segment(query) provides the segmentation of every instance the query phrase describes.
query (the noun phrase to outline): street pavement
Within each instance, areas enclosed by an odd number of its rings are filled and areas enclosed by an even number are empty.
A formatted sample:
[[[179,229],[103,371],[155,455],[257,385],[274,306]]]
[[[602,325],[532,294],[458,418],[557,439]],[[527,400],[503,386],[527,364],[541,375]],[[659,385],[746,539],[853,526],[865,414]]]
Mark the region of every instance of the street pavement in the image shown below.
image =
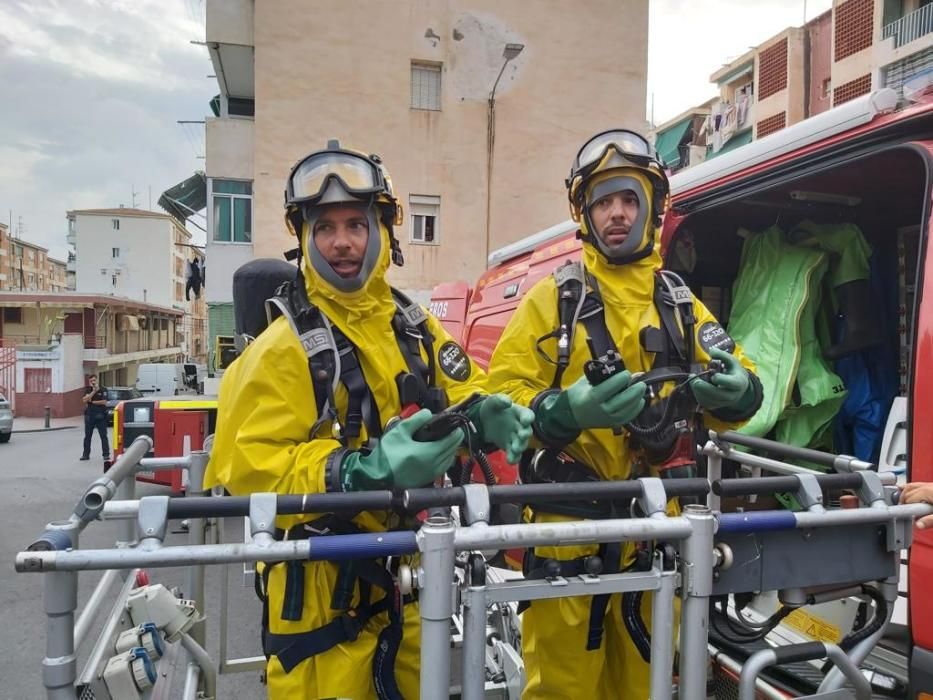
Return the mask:
[[[0,445],[0,698],[45,698],[40,667],[45,651],[45,623],[42,574],[18,574],[13,569],[14,556],[39,535],[48,521],[66,519],[89,484],[102,473],[99,439],[94,435],[91,461],[79,462],[83,437],[82,418],[73,419],[52,419],[52,427],[68,429],[43,430],[43,419],[16,419],[11,442]],[[228,565],[229,619],[228,658],[260,656],[260,605],[254,593],[251,578],[245,582],[241,563]],[[222,567],[216,566],[207,569],[207,649],[216,664],[219,657],[220,591],[222,584]],[[266,697],[258,670],[218,677],[218,698],[241,700]],[[118,522],[94,522],[81,534],[81,547],[108,547],[116,540]],[[185,587],[185,569],[149,569],[150,582]],[[79,575],[78,613],[83,607],[101,574],[97,572],[84,572]],[[78,652],[78,671],[80,675],[109,605]],[[228,541],[242,541],[242,520],[227,522]],[[138,484],[137,496],[167,494],[168,490],[158,485]],[[187,540],[183,533],[173,533],[166,538],[166,544],[184,544]],[[179,684],[165,698],[179,698],[183,674]],[[20,432],[35,428],[39,432]]]

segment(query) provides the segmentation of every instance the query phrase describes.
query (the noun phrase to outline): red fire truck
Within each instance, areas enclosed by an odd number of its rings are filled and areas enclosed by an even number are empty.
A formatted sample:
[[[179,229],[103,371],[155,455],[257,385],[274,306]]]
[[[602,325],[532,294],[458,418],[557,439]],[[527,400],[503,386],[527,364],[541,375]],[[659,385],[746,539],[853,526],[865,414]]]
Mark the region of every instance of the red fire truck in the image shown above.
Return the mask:
[[[933,182],[933,102],[898,109],[898,94],[884,88],[672,176],[672,207],[663,225],[662,247],[668,267],[678,270],[689,260],[689,280],[694,293],[726,324],[733,284],[740,270],[743,241],[737,230],[759,231],[773,225],[788,226],[805,218],[855,224],[874,250],[897,258],[899,271],[889,291],[898,298],[900,396],[887,420],[889,454],[881,456],[903,470],[909,481],[933,481],[933,342],[933,254],[927,252]],[[487,270],[472,288],[466,282],[449,282],[435,287],[430,308],[473,357],[485,367],[502,331],[526,291],[563,261],[580,257],[575,224],[569,220],[491,253]],[[918,531],[909,554],[909,643],[900,649],[909,657],[911,698],[933,698],[933,592],[933,533]],[[515,471],[500,461],[496,466],[502,481],[514,481]]]

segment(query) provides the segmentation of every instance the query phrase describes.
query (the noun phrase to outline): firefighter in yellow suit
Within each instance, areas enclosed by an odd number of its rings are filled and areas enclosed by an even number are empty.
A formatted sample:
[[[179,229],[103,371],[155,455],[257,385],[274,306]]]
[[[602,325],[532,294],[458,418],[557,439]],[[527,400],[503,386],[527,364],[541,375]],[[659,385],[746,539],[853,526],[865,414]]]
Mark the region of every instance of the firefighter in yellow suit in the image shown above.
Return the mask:
[[[485,396],[485,376],[434,318],[417,307],[419,336],[432,336],[431,357],[424,342],[411,357],[411,333],[399,332],[397,306],[385,277],[391,259],[402,263],[392,228],[402,217],[380,159],[343,148],[333,140],[326,149],[310,154],[293,168],[286,189],[286,223],[300,241],[300,275],[293,290],[304,305],[276,318],[226,371],[220,388],[217,430],[205,485],[221,484],[233,495],[267,492],[294,494],[428,486],[451,465],[465,438],[462,429],[425,443],[412,435],[432,417],[427,407],[387,428],[390,417],[401,415],[402,404],[400,376],[421,380],[417,404],[426,405],[443,393],[452,405],[480,392],[468,410],[481,442],[503,448],[514,464],[531,436],[532,413],[503,396]],[[271,563],[265,567],[263,643],[267,658],[268,695],[272,698],[419,698],[419,624],[417,604],[402,604],[392,576],[398,561],[373,560],[344,567],[328,562]],[[278,517],[278,536],[289,539],[417,526],[388,512],[363,512],[351,520],[324,514]],[[314,331],[344,336],[351,350],[339,353],[340,370],[325,383],[323,398],[309,371],[316,358],[299,337],[302,319],[319,319]],[[411,368],[420,362],[419,367],[433,366],[433,378]],[[357,401],[357,428],[348,406]]]
[[[701,407],[708,428],[731,429],[754,414],[761,402],[761,390],[752,365],[700,301],[683,288],[667,290],[659,249],[660,223],[670,195],[667,178],[650,145],[640,135],[621,129],[596,135],[581,148],[567,182],[573,218],[579,222],[582,251],[581,289],[578,302],[561,282],[561,271],[538,282],[524,297],[495,349],[489,368],[489,387],[536,411],[534,430],[539,447],[533,460],[523,464],[522,478],[529,481],[622,480],[641,475],[656,475],[673,460],[664,454],[683,442],[672,428],[665,443],[635,449],[629,429],[620,427],[637,419],[646,406],[646,386],[631,375],[656,368],[661,352],[670,367],[676,350],[702,368],[714,357],[723,363],[721,373],[695,378],[673,399],[667,386],[661,394],[680,403],[685,418]],[[593,596],[534,601],[523,614],[522,637],[527,684],[523,698],[619,698],[648,698],[650,641],[650,595],[632,598],[615,593],[596,606]],[[608,564],[609,550],[593,546],[538,547],[525,561],[526,575],[534,575],[542,563],[557,560],[568,573],[574,564],[598,553],[610,570],[626,570],[637,564],[634,545],[616,546],[616,565]],[[604,381],[589,382],[583,364],[595,358],[594,339],[620,353],[624,367]],[[581,510],[578,503],[563,508],[528,507],[525,518],[537,522],[613,516]],[[678,305],[664,295],[666,290],[687,299],[693,314],[688,340],[672,337],[684,331],[684,315],[672,310]],[[568,324],[558,307],[568,299],[577,312]],[[678,513],[678,503],[671,501],[668,511]],[[567,348],[563,365],[559,361],[562,347]],[[637,460],[643,474],[632,473]]]

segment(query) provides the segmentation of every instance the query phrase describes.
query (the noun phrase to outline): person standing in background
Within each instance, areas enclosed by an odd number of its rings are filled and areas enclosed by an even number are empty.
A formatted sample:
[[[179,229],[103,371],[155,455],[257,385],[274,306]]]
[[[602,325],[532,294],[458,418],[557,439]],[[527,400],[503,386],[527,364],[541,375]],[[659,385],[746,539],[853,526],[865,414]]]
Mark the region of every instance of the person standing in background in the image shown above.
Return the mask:
[[[86,461],[90,459],[91,442],[93,433],[96,428],[100,436],[103,460],[110,459],[110,450],[107,431],[107,421],[106,392],[103,386],[99,386],[97,375],[90,375],[88,387],[86,386],[82,400],[85,405],[85,431],[82,456],[79,461]]]

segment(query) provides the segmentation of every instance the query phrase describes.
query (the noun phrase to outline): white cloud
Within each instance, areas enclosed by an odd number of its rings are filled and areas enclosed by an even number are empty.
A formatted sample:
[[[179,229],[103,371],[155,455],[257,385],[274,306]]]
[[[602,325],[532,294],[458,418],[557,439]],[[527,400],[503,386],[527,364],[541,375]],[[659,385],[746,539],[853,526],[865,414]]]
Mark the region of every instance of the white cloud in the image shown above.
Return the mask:
[[[182,76],[172,72],[163,59],[163,54],[169,50],[175,57],[198,56],[207,59],[204,49],[190,43],[190,39],[203,39],[204,29],[187,16],[180,1],[169,3],[153,0],[142,0],[131,2],[101,2],[97,0],[48,0],[44,2],[24,2],[0,5],[0,35],[5,39],[9,56],[52,62],[64,66],[74,75],[112,81],[144,84],[158,90],[171,89],[201,76]]]
[[[211,71],[206,48],[190,44],[191,39],[203,39],[203,0],[31,0],[27,1],[0,0],[0,83],[4,88],[0,127],[0,221],[16,225],[22,216],[26,239],[50,249],[57,258],[65,257],[66,210],[78,208],[130,206],[135,189],[137,206],[144,208],[155,205],[160,193],[205,166],[176,120],[200,119],[209,112],[208,101],[218,90],[216,81],[205,78]]]
[[[750,49],[791,26],[801,26],[804,22],[804,6],[807,21],[831,8],[832,0],[682,0],[650,0],[648,95],[647,115],[651,120],[652,94],[654,98],[654,122],[659,124],[718,94],[717,87],[709,82],[709,76]]]

